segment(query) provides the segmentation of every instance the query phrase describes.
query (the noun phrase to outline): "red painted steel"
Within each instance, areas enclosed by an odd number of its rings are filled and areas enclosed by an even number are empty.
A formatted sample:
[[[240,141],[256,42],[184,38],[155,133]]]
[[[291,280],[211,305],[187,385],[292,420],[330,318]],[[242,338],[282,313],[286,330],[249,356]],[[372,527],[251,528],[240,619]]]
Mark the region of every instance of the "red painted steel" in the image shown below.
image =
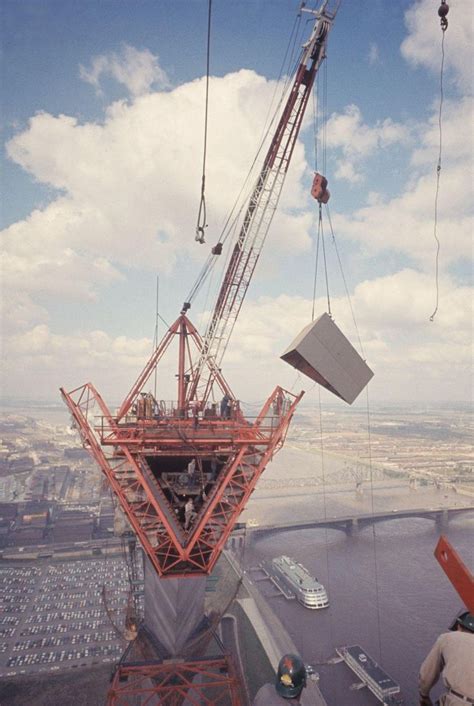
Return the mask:
[[[246,504],[268,462],[282,445],[294,411],[303,394],[294,395],[277,386],[255,421],[246,420],[235,400],[229,415],[220,416],[216,407],[197,413],[189,403],[152,416],[136,384],[132,390],[117,417],[113,416],[91,382],[69,393],[61,388],[62,395],[74,418],[85,447],[89,450],[105,475],[121,507],[158,574],[164,577],[183,577],[207,574],[211,572],[239,516]],[[209,479],[209,472],[201,472],[201,491],[192,495],[186,483],[186,469],[192,459],[198,468],[212,466],[212,458],[222,458],[217,476]],[[181,341],[191,336],[199,352],[200,339],[194,336],[195,329],[183,315],[167,332],[157,350],[166,350],[172,336],[178,333]],[[177,468],[176,463],[182,470],[173,486],[167,479],[169,468]],[[181,342],[179,360],[180,370],[184,372],[186,347]],[[147,365],[139,380],[148,380],[155,367]],[[227,394],[229,389],[221,375],[221,391]],[[187,518],[186,505],[191,498],[192,508]],[[123,410],[133,411],[135,404],[135,416],[123,414]],[[203,412],[213,412],[207,418]]]
[[[442,535],[439,540],[435,549],[434,554],[439,563],[453,586],[465,604],[468,611],[474,614],[474,576],[466,566],[459,555],[455,550],[447,539]]]
[[[218,369],[234,327],[248,289],[278,203],[316,75],[325,55],[327,39],[335,14],[329,12],[324,4],[316,17],[310,38],[304,45],[299,65],[294,78],[293,84],[266,155],[258,178],[245,213],[239,235],[232,252],[221,286],[213,313],[204,338],[202,354],[189,386],[188,399],[197,397],[205,403],[211,394],[214,380],[214,370]],[[213,361],[214,368],[210,367],[209,360]]]
[[[107,706],[136,706],[138,697],[141,703],[158,703],[162,706],[179,706],[186,697],[193,703],[214,706],[225,704],[232,706],[242,706],[243,702],[239,682],[233,662],[229,656],[185,662],[173,661],[158,663],[120,664],[115,673],[107,698]]]

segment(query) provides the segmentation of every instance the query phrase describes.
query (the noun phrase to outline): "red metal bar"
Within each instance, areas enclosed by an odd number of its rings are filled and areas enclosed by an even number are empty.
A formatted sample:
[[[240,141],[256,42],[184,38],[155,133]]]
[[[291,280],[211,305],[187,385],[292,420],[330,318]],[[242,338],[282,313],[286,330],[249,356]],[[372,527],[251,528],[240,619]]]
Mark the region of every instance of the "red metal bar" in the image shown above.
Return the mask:
[[[122,404],[117,416],[117,420],[121,419],[126,415],[140,391],[151,375],[157,364],[164,354],[170,343],[174,334],[178,333],[181,320],[181,315],[173,324],[165,335],[162,340],[153,353],[150,359]]]
[[[245,505],[268,461],[281,445],[295,408],[301,398],[290,394],[277,387],[266,403],[255,424],[251,425],[246,421],[220,422],[234,432],[223,441],[220,434],[205,433],[203,439],[196,436],[188,440],[180,433],[173,438],[155,439],[156,450],[150,452],[145,439],[124,437],[119,434],[123,428],[118,426],[101,397],[92,385],[88,384],[74,391],[75,396],[62,390],[62,394],[76,422],[84,444],[101,468],[145,551],[160,576],[180,577],[207,574],[212,570],[238,517]],[[157,481],[146,469],[145,454],[168,454],[170,448],[176,448],[176,455],[186,457],[208,455],[216,450],[228,456],[228,463],[202,507],[195,523],[187,532],[176,519],[174,511]],[[264,424],[266,415],[276,400],[281,413],[276,426]],[[95,431],[91,417],[94,411],[100,411],[107,426]],[[130,428],[133,433],[145,433],[146,425],[136,423]],[[103,443],[112,445],[112,452],[107,456],[101,446],[101,437],[106,436]]]
[[[178,410],[184,417],[185,409],[186,386],[185,381],[185,363],[186,341],[187,333],[184,314],[180,317],[179,334],[179,344],[178,367]]]
[[[474,614],[474,576],[466,566],[459,555],[452,546],[445,536],[441,535],[434,552],[434,555],[453,586],[465,604],[468,611]]]
[[[227,654],[219,658],[212,658],[187,662],[181,661],[134,664],[120,664],[115,673],[107,698],[107,706],[136,706],[138,696],[142,699],[141,703],[158,703],[164,706],[174,706],[181,703],[185,697],[192,703],[200,704],[204,703],[208,706],[220,706],[225,703],[231,706],[242,706],[243,702],[240,692],[240,687],[233,661]]]

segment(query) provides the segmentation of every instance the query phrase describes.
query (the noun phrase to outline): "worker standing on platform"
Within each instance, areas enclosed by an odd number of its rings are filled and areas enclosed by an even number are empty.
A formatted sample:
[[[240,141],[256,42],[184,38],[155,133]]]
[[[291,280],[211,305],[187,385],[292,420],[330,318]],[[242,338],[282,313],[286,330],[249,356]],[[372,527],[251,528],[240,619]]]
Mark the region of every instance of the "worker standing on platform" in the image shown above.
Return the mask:
[[[227,393],[222,397],[220,408],[221,418],[226,419],[230,418],[231,406],[231,400]]]
[[[431,689],[442,675],[447,691],[436,703],[440,706],[458,706],[470,704],[474,704],[474,615],[465,611],[458,615],[449,629],[453,632],[443,633],[437,640],[421,666],[419,678],[420,706],[433,706],[429,694]]]
[[[189,498],[186,502],[184,507],[185,517],[185,521],[184,528],[186,532],[188,530],[191,523],[196,516],[193,498]]]
[[[292,704],[299,704],[301,694],[306,685],[306,671],[305,666],[301,658],[294,654],[286,654],[280,661],[275,684],[266,684],[261,687],[257,694],[252,706],[277,706],[281,705],[288,706]]]

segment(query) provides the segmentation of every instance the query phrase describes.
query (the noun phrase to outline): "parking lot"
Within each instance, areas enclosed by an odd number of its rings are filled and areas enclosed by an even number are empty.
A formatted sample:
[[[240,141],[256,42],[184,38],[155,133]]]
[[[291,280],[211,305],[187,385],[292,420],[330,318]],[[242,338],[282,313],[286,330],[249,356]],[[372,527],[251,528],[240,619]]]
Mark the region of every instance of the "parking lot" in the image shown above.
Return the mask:
[[[37,672],[53,672],[70,667],[88,666],[105,662],[116,662],[127,644],[121,636],[129,592],[126,564],[121,558],[102,557],[95,559],[80,559],[69,561],[44,561],[30,565],[12,565],[0,566],[0,677],[15,676]],[[104,592],[110,618],[105,609],[103,596]]]

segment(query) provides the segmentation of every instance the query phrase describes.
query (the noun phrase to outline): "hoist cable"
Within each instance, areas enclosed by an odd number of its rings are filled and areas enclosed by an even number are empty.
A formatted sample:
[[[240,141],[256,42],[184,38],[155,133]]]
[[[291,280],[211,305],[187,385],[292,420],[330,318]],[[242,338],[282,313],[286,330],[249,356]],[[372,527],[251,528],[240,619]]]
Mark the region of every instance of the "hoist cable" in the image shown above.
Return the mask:
[[[153,344],[153,354],[156,349],[158,345],[159,314],[159,276],[157,276],[156,281],[156,297],[155,320],[155,326]],[[154,376],[154,395],[155,401],[157,396],[157,368],[155,365]]]
[[[322,164],[323,174],[326,174],[327,168],[327,131],[327,123],[328,119],[327,112],[328,80],[328,61],[326,56],[323,66],[323,89],[322,112],[323,129],[322,144]]]
[[[377,627],[379,659],[382,661],[382,648],[381,625],[379,594],[378,569],[377,554],[377,539],[376,535],[375,522],[372,520],[373,551],[374,561],[374,581],[377,615]],[[369,390],[367,385],[366,390],[366,398],[368,446],[369,465],[370,475],[371,501],[371,513],[373,517],[375,513],[374,500],[373,473],[372,463],[371,440],[370,406],[369,403]]]
[[[318,384],[318,399],[319,417],[320,437],[321,459],[322,486],[323,490],[323,517],[325,524],[324,530],[325,544],[325,554],[328,592],[329,596],[331,594],[330,577],[330,572],[328,538],[328,529],[326,525],[327,521],[327,504],[326,485],[325,464],[324,447],[323,432],[322,415],[321,392],[321,388]],[[329,634],[331,649],[334,644],[333,634],[332,612],[330,607],[329,612]]]
[[[315,266],[313,284],[312,312],[312,321],[314,321],[315,307],[316,294],[317,282],[318,266],[319,262],[319,250],[321,234],[321,220],[318,220],[318,232],[316,249],[315,262]]]
[[[322,219],[322,205],[320,202],[319,207],[319,221],[321,225],[321,239],[323,255],[325,276],[328,311],[329,316],[332,318],[329,289],[328,274],[326,255],[323,226]]]
[[[332,240],[335,250],[340,269],[345,291],[347,298],[353,321],[356,331],[362,356],[365,360],[365,354],[360,334],[350,296],[344,271],[337,244],[330,214],[329,206],[326,203],[326,212],[331,233]]]
[[[207,226],[207,219],[205,195],[206,168],[207,146],[208,120],[209,92],[210,64],[210,50],[211,30],[212,0],[208,0],[208,15],[207,38],[206,82],[205,101],[204,136],[203,158],[201,188],[201,195],[196,227],[196,240],[201,243],[204,243],[204,230]]]
[[[280,86],[281,79],[285,68],[285,59],[282,64],[265,122],[269,124],[264,128],[257,151],[240,190],[226,219],[217,243],[223,244],[234,231],[243,209],[255,187],[251,184],[246,194],[246,198],[241,198],[248,184],[249,180],[271,129],[275,123],[281,106],[284,100],[291,79],[294,74],[303,54],[303,49],[298,55],[298,57],[294,63],[294,49],[297,43],[299,26],[301,17],[297,16],[292,29],[285,54],[285,58],[290,55],[288,66],[289,70],[284,83]],[[212,252],[207,258],[185,302],[192,303],[210,272],[215,266],[218,259]],[[278,90],[280,90],[280,97],[270,121],[268,121],[272,103]],[[235,212],[240,202],[240,208]]]
[[[312,93],[313,101],[313,120],[314,142],[314,168],[315,172],[318,172],[318,138],[320,126],[319,122],[320,116],[319,112],[320,106],[320,82],[319,77],[320,75],[318,71],[316,78],[316,84],[315,88]]]
[[[430,317],[430,321],[433,321],[438,310],[439,298],[439,264],[440,242],[437,232],[438,212],[438,202],[442,155],[442,112],[444,99],[443,80],[445,54],[444,47],[446,24],[442,29],[441,55],[442,53],[440,72],[440,101],[438,118],[439,136],[439,149],[438,160],[436,170],[436,185],[434,207],[434,238],[436,242],[435,270],[436,296],[435,308]]]

